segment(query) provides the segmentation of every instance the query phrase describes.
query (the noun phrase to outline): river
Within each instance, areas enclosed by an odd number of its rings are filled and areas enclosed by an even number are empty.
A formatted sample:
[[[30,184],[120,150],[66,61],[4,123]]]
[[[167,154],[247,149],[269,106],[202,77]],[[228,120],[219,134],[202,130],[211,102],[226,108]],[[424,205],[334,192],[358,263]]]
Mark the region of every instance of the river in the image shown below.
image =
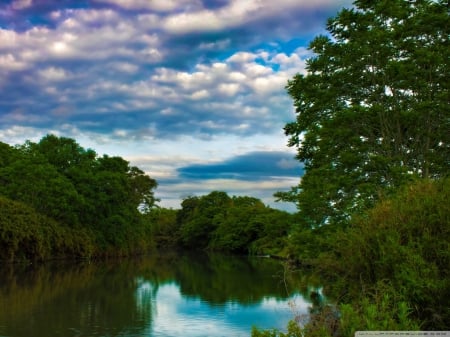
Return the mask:
[[[218,254],[193,254],[169,252],[145,257],[104,261],[59,261],[36,265],[3,265],[0,269],[0,337],[79,337],[83,336],[134,337],[140,336],[171,337],[179,336],[190,337],[228,337],[250,336],[252,325],[262,328],[285,328],[288,321],[295,315],[307,313],[309,305],[285,278],[283,265],[280,261],[264,258],[227,256]]]

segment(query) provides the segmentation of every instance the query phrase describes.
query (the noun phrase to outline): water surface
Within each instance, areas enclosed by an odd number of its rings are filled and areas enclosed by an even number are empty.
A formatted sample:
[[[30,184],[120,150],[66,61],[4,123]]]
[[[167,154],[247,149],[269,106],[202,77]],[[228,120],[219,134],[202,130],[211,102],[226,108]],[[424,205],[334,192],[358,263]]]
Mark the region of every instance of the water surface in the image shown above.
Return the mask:
[[[253,325],[263,328],[284,328],[294,314],[306,313],[308,305],[294,288],[286,282],[282,263],[269,259],[216,255],[168,253],[136,259],[126,259],[97,262],[54,262],[41,265],[4,266],[0,268],[0,337],[24,337],[121,336],[125,337],[150,336],[161,337],[184,336],[188,337],[249,336]]]

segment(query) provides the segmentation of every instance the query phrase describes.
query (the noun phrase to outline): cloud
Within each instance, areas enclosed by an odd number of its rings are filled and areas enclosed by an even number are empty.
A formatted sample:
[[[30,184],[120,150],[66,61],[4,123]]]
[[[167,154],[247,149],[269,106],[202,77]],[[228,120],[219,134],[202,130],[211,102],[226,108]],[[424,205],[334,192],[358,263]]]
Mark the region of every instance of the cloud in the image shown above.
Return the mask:
[[[289,211],[296,211],[295,205],[291,203],[275,202],[273,194],[279,191],[289,191],[291,186],[298,185],[299,177],[286,177],[272,180],[249,181],[245,180],[225,178],[221,179],[192,179],[183,178],[170,180],[162,179],[159,180],[159,185],[156,191],[156,196],[161,199],[161,206],[166,207],[179,208],[182,200],[190,196],[200,196],[209,194],[212,191],[223,191],[232,196],[251,196],[259,199],[265,204],[275,208],[280,208]]]
[[[148,68],[149,63],[155,62],[162,57],[162,52],[148,46],[133,54],[132,47],[142,42],[143,37],[131,38],[138,33],[132,33],[133,28],[125,22],[120,30],[123,34],[113,32],[109,26],[100,26],[95,30],[102,43],[97,42],[81,29],[69,32],[63,26],[59,32],[39,27],[39,32],[28,32],[16,35],[16,41],[22,41],[16,55],[8,54],[0,59],[5,71],[11,75],[15,72],[16,82],[9,82],[8,92],[17,94],[17,99],[6,104],[5,108],[11,111],[20,106],[25,113],[35,111],[35,102],[20,96],[29,89],[44,111],[51,111],[64,100],[71,102],[74,113],[66,116],[65,123],[74,123],[78,126],[99,132],[108,132],[120,127],[128,130],[153,128],[159,137],[196,133],[200,136],[211,135],[218,132],[244,134],[266,132],[275,125],[274,120],[277,116],[270,115],[266,101],[261,105],[261,98],[270,95],[269,99],[278,111],[289,111],[290,102],[284,90],[287,81],[295,72],[304,70],[306,55],[298,56],[296,51],[288,55],[284,53],[250,52],[237,52],[221,62],[197,62],[191,70],[179,70],[165,66]],[[38,48],[39,43],[53,40],[44,51],[48,55],[33,55],[32,49]],[[86,15],[78,11],[73,14],[80,22],[91,16],[96,17],[99,13]],[[159,38],[149,34],[144,38],[151,46],[160,43]],[[55,87],[54,82],[66,81],[64,87]],[[118,19],[107,11],[101,11],[112,20]],[[94,45],[99,45],[100,51],[90,52]],[[86,118],[95,119],[97,123],[87,123]],[[62,120],[55,120],[55,125],[48,125],[51,129]],[[114,48],[119,40],[121,45],[120,49]],[[28,72],[18,72],[28,68]],[[282,128],[282,123],[278,122],[278,127]],[[99,65],[101,58],[106,60]],[[172,111],[170,116],[165,112]],[[142,53],[148,54],[146,59]]]
[[[0,55],[0,71],[6,72],[6,73],[23,70],[27,67],[26,63],[16,58],[16,56],[10,53],[4,55]]]
[[[271,0],[250,0],[246,1],[236,0],[231,0],[226,5],[212,9],[195,7],[195,10],[186,11],[168,16],[164,21],[163,26],[167,31],[177,34],[183,34],[195,32],[210,32],[239,27],[250,23],[260,22],[268,18],[272,18],[276,16],[294,18],[291,14],[300,10],[307,11],[312,8],[316,9],[322,6],[327,7],[334,3],[330,0],[316,1],[313,6],[310,1],[279,0],[275,2]],[[117,2],[123,0],[113,0]]]
[[[251,152],[228,159],[217,163],[199,164],[182,167],[178,169],[181,178],[192,179],[233,179],[251,181],[258,181],[276,179],[283,177],[299,177],[302,172],[301,166],[293,157],[292,153],[286,152]]]
[[[143,0],[94,0],[95,2],[112,4],[127,9],[137,10],[144,9],[165,12],[167,11],[180,10],[180,8],[190,8],[200,6],[200,2],[193,0]]]
[[[99,152],[130,158],[134,166],[144,165],[146,172],[162,180],[158,191],[174,202],[196,188],[228,189],[240,193],[256,191],[265,200],[270,201],[272,191],[295,185],[302,170],[288,155],[282,130],[284,125],[295,118],[291,100],[285,92],[285,84],[296,72],[305,73],[305,60],[312,55],[305,47],[312,36],[323,32],[326,19],[352,0],[280,0],[275,2],[267,0],[102,0],[82,1],[76,0],[54,1],[8,0],[0,10],[0,140],[10,143],[21,143],[26,139],[37,141],[47,133],[70,137]]]
[[[32,4],[32,0],[14,0],[11,5],[11,7],[15,10],[21,10],[31,6]]]
[[[42,80],[51,82],[54,81],[59,81],[68,79],[69,75],[65,70],[61,68],[50,67],[42,70],[38,72],[41,77]]]

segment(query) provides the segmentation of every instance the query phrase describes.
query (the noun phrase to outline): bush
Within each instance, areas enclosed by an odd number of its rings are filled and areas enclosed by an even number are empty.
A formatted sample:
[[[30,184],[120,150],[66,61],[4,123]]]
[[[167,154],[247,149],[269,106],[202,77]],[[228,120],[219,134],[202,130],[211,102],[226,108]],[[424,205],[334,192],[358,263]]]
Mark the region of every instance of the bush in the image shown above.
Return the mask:
[[[399,301],[405,301],[412,309],[411,316],[423,323],[422,329],[444,329],[450,320],[450,254],[450,209],[448,201],[450,197],[450,178],[437,181],[423,180],[405,187],[394,197],[381,201],[367,213],[352,220],[349,228],[338,232],[335,238],[330,244],[330,253],[324,255],[318,260],[321,271],[334,285],[328,289],[337,297],[347,301],[360,300],[361,296],[368,297],[381,292],[380,285],[386,286],[397,296]]]
[[[83,229],[73,229],[62,225],[52,219],[38,213],[33,209],[19,202],[13,201],[0,196],[0,245],[2,249],[0,252],[0,260],[5,260],[11,262],[22,260],[42,260],[51,258],[67,256],[80,257],[87,257],[92,255],[93,251],[93,243],[91,233]]]

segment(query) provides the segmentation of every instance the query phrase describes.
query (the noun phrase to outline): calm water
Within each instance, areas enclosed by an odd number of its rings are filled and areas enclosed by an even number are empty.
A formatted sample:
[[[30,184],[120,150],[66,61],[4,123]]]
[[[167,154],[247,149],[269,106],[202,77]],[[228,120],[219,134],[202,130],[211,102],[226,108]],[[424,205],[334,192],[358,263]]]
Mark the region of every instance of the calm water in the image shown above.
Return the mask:
[[[87,263],[60,262],[36,266],[4,266],[0,268],[0,336],[19,337],[124,336],[162,336],[210,337],[219,336],[250,336],[252,324],[263,328],[284,328],[294,314],[306,313],[308,305],[298,293],[289,293],[292,287],[284,283],[282,263],[262,258],[231,257],[220,255],[182,255],[168,253],[164,255],[143,258]]]

